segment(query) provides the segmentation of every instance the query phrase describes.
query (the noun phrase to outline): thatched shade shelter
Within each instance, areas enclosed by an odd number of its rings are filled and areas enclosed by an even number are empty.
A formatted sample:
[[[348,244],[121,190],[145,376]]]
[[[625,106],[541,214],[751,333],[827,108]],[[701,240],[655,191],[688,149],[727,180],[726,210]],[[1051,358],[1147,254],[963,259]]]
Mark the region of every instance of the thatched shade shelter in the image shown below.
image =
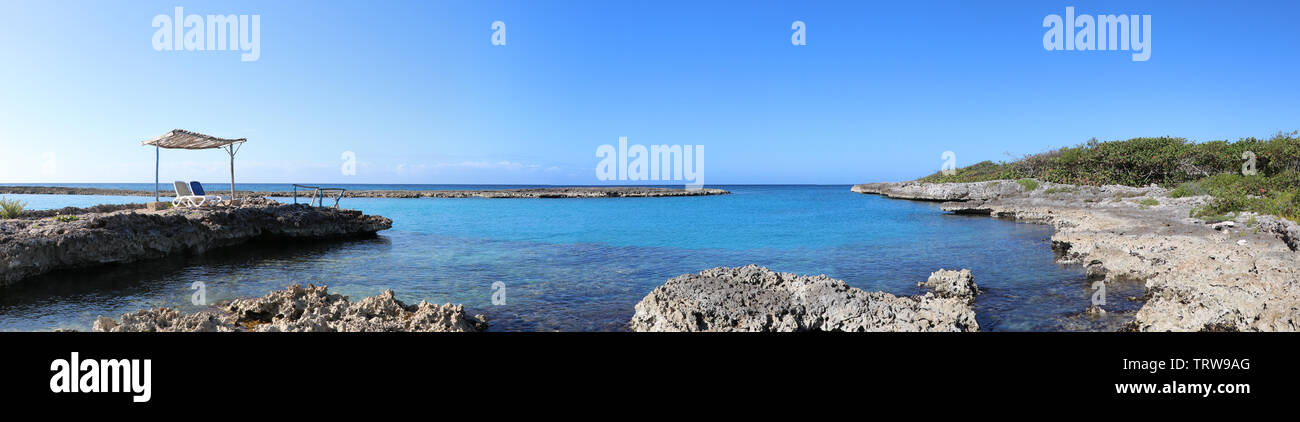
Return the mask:
[[[155,201],[158,201],[159,193],[158,189],[159,183],[158,177],[159,167],[159,150],[163,148],[195,150],[208,149],[224,149],[230,156],[231,192],[231,200],[235,199],[234,190],[234,158],[240,147],[247,141],[245,138],[233,139],[220,138],[188,131],[176,129],[154,138],[141,142],[146,146],[155,146],[156,151],[155,176]]]

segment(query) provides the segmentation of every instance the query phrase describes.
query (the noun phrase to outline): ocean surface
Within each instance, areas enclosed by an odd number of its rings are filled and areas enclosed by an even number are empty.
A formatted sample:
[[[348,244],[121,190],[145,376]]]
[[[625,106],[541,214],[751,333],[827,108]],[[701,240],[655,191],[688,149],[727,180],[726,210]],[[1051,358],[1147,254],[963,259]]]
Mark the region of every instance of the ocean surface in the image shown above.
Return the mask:
[[[1142,303],[1124,299],[1142,295],[1142,285],[1108,285],[1108,315],[1097,319],[1081,316],[1093,293],[1080,267],[1058,265],[1050,248],[1050,226],[944,213],[935,203],[894,200],[849,192],[850,185],[718,186],[732,195],[698,197],[578,199],[398,199],[344,198],[341,206],[391,218],[395,225],[374,239],[299,243],[294,245],[253,243],[200,255],[53,273],[0,289],[0,330],[89,329],[97,315],[114,316],[152,306],[174,306],[191,312],[203,307],[191,304],[192,282],[203,281],[208,302],[262,295],[293,283],[323,284],[356,300],[391,288],[405,302],[464,303],[472,313],[488,315],[492,331],[624,331],[638,300],[671,277],[719,266],[761,265],[777,271],[832,276],[859,288],[909,296],[925,292],[915,285],[937,269],[971,268],[982,291],[974,306],[982,330],[1000,331],[1114,330]],[[2,195],[27,202],[29,210],[148,201],[142,197],[58,195]],[[511,185],[331,185],[352,189],[495,189],[528,187]],[[66,186],[152,190],[151,184],[60,184]],[[286,184],[236,184],[238,190],[287,190]],[[494,282],[505,283],[505,304],[493,305]],[[219,183],[204,186],[219,192]]]

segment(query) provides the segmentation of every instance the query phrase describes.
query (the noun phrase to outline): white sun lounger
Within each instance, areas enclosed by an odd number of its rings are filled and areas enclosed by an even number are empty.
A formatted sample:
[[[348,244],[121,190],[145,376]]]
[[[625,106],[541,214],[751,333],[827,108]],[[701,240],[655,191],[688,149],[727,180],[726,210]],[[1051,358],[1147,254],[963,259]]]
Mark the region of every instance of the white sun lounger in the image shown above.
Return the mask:
[[[190,182],[191,189],[191,193],[196,196],[201,196],[205,197],[209,201],[215,201],[226,202],[232,198],[228,196],[212,195],[207,195],[203,187],[199,182],[195,181]]]
[[[207,195],[195,195],[190,189],[190,185],[182,181],[174,181],[174,186],[177,197],[173,199],[172,204],[177,207],[202,207],[210,202],[215,203],[222,201],[223,197]]]

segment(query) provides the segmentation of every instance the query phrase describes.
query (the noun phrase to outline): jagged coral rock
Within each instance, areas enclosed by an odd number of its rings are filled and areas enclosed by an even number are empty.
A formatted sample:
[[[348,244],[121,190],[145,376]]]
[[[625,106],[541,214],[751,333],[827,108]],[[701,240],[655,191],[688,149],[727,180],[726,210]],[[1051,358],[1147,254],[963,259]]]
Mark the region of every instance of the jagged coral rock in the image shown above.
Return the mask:
[[[868,292],[848,286],[845,282],[822,275],[808,276],[774,272],[755,265],[733,268],[720,267],[673,278],[650,293],[636,305],[630,328],[636,331],[978,331],[978,323],[968,301],[956,298],[941,298],[928,293],[920,296],[900,297],[881,292]]]
[[[123,314],[118,321],[101,315],[95,322],[92,330],[106,332],[205,331],[312,332],[477,332],[487,329],[486,319],[481,315],[469,316],[462,305],[435,305],[423,301],[416,305],[407,305],[396,299],[393,292],[389,290],[354,303],[345,296],[329,293],[326,286],[309,285],[304,288],[296,284],[261,297],[234,300],[214,311],[204,311],[188,314],[164,307]]]

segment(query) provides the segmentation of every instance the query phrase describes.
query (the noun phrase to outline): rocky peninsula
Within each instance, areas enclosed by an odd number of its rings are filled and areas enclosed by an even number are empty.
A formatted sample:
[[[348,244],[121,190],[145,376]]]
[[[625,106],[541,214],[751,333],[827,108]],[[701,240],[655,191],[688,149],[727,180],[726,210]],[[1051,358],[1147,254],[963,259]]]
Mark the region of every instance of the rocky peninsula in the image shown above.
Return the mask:
[[[199,254],[211,249],[234,245],[257,239],[323,239],[373,235],[392,226],[392,220],[379,216],[365,215],[359,211],[281,204],[267,200],[245,200],[237,207],[176,208],[150,211],[142,204],[100,206],[87,209],[67,208],[60,210],[24,212],[19,218],[0,220],[0,286],[12,284],[32,276],[59,270],[138,261],[178,254]]]
[[[1109,283],[1138,282],[1145,285],[1145,302],[1127,328],[1136,331],[1197,331],[1201,330],[1300,331],[1300,254],[1296,252],[1300,235],[1300,225],[1284,219],[1244,211],[1226,218],[1190,218],[1192,209],[1211,200],[1210,196],[1168,197],[1169,191],[1161,187],[1081,186],[1050,183],[1019,183],[1011,180],[968,183],[877,183],[853,186],[852,191],[902,199],[944,201],[941,209],[960,214],[982,215],[1054,226],[1052,243],[1061,263],[1081,265],[1089,278]]]
[[[1019,192],[1023,189],[1019,184],[1013,181],[992,181],[993,182],[936,184],[919,182],[879,183],[861,184],[852,186],[850,191],[867,194],[878,194],[889,198],[931,201],[951,201],[988,200]]]
[[[731,193],[721,189],[698,189],[694,190],[658,187],[545,187],[535,188],[499,190],[348,190],[343,193],[343,198],[607,198],[630,197],[669,197],[723,195]],[[47,187],[35,186],[0,186],[0,194],[37,194],[130,196],[153,197],[155,193],[151,191],[92,188]],[[263,197],[288,198],[293,196],[293,191],[236,191],[237,197]],[[311,191],[298,190],[298,196],[304,199],[311,195]],[[162,191],[163,196],[172,197],[171,190]]]
[[[733,268],[721,267],[673,278],[650,293],[637,304],[629,326],[634,331],[745,331],[749,332],[832,331],[858,332],[881,331],[979,331],[970,297],[959,296],[956,290],[947,291],[942,297],[932,293],[901,297],[882,292],[867,292],[823,275],[809,276],[775,272],[755,265]],[[972,281],[963,294],[973,295],[977,291]]]
[[[124,314],[117,319],[101,316],[94,322],[93,331],[100,332],[404,332],[477,332],[487,329],[487,320],[481,315],[470,316],[461,305],[436,305],[423,301],[415,305],[408,305],[396,299],[391,289],[353,303],[347,296],[329,293],[326,286],[307,285],[306,289],[296,284],[259,298],[238,299],[216,306],[211,310],[185,314],[171,308],[156,308]]]

